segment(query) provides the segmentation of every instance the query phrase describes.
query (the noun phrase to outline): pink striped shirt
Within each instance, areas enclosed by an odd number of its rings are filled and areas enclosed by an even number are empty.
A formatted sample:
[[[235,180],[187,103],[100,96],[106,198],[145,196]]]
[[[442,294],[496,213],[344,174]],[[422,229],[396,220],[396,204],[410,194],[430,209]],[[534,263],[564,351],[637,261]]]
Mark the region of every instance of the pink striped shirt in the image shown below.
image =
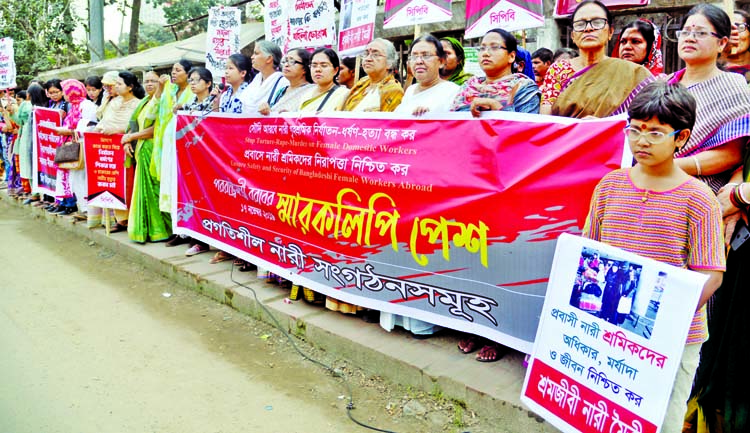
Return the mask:
[[[630,177],[630,169],[620,169],[607,174],[596,187],[591,202],[590,211],[583,230],[583,236],[674,266],[696,270],[724,271],[726,265],[723,247],[722,214],[718,201],[710,188],[698,180],[692,178],[675,188],[667,191],[659,192],[641,189],[634,185]],[[708,337],[705,306],[695,313],[688,336],[687,344],[703,343]]]

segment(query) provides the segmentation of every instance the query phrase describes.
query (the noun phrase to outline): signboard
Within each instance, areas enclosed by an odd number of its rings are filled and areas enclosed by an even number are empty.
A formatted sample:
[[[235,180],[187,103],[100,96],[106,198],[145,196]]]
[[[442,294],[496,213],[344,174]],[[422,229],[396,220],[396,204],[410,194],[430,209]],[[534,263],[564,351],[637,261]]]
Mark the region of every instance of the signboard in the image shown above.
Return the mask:
[[[62,115],[59,110],[36,107],[34,111],[35,150],[34,151],[36,161],[33,168],[33,192],[55,196],[55,191],[57,171],[57,166],[54,162],[55,154],[57,147],[63,142],[63,138],[53,129],[62,126]]]
[[[127,210],[133,178],[132,170],[125,170],[125,152],[121,143],[122,134],[107,135],[99,133],[86,132],[84,135],[88,189],[88,205],[104,208]]]
[[[2,90],[16,87],[16,67],[14,57],[14,47],[12,38],[4,37],[6,38],[0,38],[0,90]]]
[[[361,52],[374,37],[374,31],[377,8],[377,0],[341,0],[341,6],[338,45],[338,53],[342,56],[348,56]]]
[[[225,72],[226,64],[228,57],[233,54],[240,52],[240,34],[241,12],[238,8],[218,6],[210,8],[208,22],[206,48],[206,68],[211,72],[213,77],[223,77]]]
[[[333,46],[336,34],[335,19],[335,8],[332,0],[290,0],[290,5],[288,15],[289,22],[288,49],[302,47],[304,48],[326,46]]]
[[[216,113],[202,119],[180,113],[177,126],[178,190],[175,202],[176,232],[194,237],[252,262],[301,285],[346,302],[403,315],[484,336],[529,353],[535,336],[556,239],[563,232],[580,233],[588,211],[589,199],[596,184],[608,172],[621,166],[624,118],[581,122],[573,119],[493,112],[478,120],[463,112],[423,118],[405,117],[390,113],[342,114],[337,117],[300,117],[296,114],[248,119]]]
[[[656,433],[664,418],[689,329],[702,288],[708,277],[702,274],[664,264],[591,240],[564,234],[559,238],[535,344],[522,392],[522,401],[563,432],[625,432]]]
[[[501,28],[510,32],[544,26],[543,4],[542,0],[467,0],[466,7],[466,38],[473,38],[482,37],[488,31],[495,28]]]
[[[264,19],[265,39],[274,43],[285,53],[287,50],[289,27],[288,15],[289,7],[289,0],[271,0],[266,3],[264,10]]]
[[[384,12],[384,21],[383,28],[387,29],[420,24],[426,24],[447,21],[452,19],[451,0],[386,0]]]

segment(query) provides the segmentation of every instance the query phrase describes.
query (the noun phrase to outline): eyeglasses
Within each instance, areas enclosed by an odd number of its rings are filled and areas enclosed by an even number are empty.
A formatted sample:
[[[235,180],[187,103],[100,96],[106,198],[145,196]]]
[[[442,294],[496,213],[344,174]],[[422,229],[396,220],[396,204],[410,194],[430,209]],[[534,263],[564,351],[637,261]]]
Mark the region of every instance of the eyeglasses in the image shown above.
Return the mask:
[[[734,23],[737,28],[739,33],[740,33],[744,32],[748,30],[748,25],[744,23]]]
[[[676,34],[679,39],[692,38],[699,40],[705,39],[709,36],[713,36],[717,38],[721,39],[720,35],[714,32],[693,30],[683,30],[679,31],[676,31]]]
[[[280,63],[283,64],[291,66],[298,65],[304,65],[304,63],[300,61],[294,59],[288,58],[282,58]]]
[[[682,131],[680,130],[676,130],[672,132],[667,134],[659,131],[647,131],[643,132],[635,127],[628,126],[623,129],[623,131],[627,138],[631,142],[637,142],[642,137],[644,137],[645,141],[650,144],[657,144],[661,143],[669,137],[673,136]]]
[[[606,18],[596,18],[591,20],[579,20],[572,23],[574,31],[581,32],[585,31],[589,24],[593,30],[601,30],[607,25],[608,21]]]
[[[435,54],[413,54],[408,56],[408,61],[413,62],[415,62],[421,60],[427,62],[437,57],[437,55]]]
[[[483,45],[478,48],[478,52],[481,54],[485,52],[488,52],[492,54],[498,53],[501,50],[506,50],[507,52],[507,48],[503,46],[499,45]]]
[[[365,51],[364,53],[359,56],[363,59],[370,58],[371,58],[376,60],[380,58],[384,58],[387,56],[386,55],[373,51]]]
[[[326,69],[334,66],[330,63],[311,63],[311,69],[318,69],[318,68],[322,69]]]

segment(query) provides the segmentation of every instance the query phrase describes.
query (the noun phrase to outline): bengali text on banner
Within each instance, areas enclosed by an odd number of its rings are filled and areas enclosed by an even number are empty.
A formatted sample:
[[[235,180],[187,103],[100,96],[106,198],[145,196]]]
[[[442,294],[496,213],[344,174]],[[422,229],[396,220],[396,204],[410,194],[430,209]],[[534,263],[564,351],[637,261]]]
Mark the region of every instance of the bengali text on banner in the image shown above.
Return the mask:
[[[62,122],[62,113],[60,110],[37,107],[34,110],[34,127],[36,139],[34,153],[36,157],[33,169],[33,189],[35,193],[40,193],[55,196],[55,190],[57,171],[57,166],[54,162],[56,149],[62,142],[63,137],[58,134],[54,128],[61,126]]]
[[[621,166],[624,118],[585,122],[511,113],[486,113],[482,119],[471,119],[466,112],[427,119],[403,118],[387,113],[370,113],[370,117],[281,117],[247,118],[215,114],[204,118],[180,114],[177,127],[178,183],[174,212],[178,232],[193,236],[267,268],[285,278],[341,300],[485,336],[529,353],[535,336],[557,236],[564,232],[580,233],[594,186],[608,172]]]
[[[121,143],[122,134],[107,135],[100,133],[88,132],[84,134],[87,178],[88,184],[88,205],[104,208],[126,210],[129,202],[132,189],[133,175],[133,170],[125,167],[125,152]]]

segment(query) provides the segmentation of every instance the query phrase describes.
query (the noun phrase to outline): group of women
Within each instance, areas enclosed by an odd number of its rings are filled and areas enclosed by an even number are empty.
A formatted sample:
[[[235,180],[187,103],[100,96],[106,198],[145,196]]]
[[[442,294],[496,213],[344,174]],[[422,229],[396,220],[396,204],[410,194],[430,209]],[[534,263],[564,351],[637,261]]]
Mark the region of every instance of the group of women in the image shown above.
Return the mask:
[[[680,168],[711,185],[724,209],[729,240],[738,221],[746,221],[750,186],[746,146],[750,131],[750,94],[746,79],[750,74],[750,34],[746,13],[739,11],[731,18],[711,4],[693,7],[678,34],[678,53],[686,68],[665,77],[659,28],[642,18],[626,26],[617,39],[614,54],[608,56],[608,44],[614,35],[611,14],[605,5],[596,0],[584,0],[572,14],[572,38],[581,55],[558,60],[548,69],[541,86],[518,66],[531,60],[519,57],[518,43],[513,35],[499,28],[488,31],[479,44],[479,64],[485,76],[473,76],[465,71],[462,43],[450,37],[440,40],[426,33],[411,43],[407,62],[416,82],[405,90],[395,76],[400,56],[391,42],[382,38],[370,41],[361,57],[363,77],[355,82],[355,59],[341,59],[331,48],[293,49],[284,55],[272,42],[258,42],[250,59],[239,53],[229,57],[224,75],[226,88],[220,91],[209,71],[186,62],[175,63],[170,77],[146,73],[142,84],[129,72],[109,73],[101,80],[92,78],[83,83],[73,80],[31,84],[15,113],[7,113],[20,128],[18,144],[13,151],[21,179],[30,179],[29,119],[32,106],[44,106],[60,110],[64,119],[58,133],[71,138],[76,131],[93,130],[107,134],[124,133],[122,143],[135,171],[133,193],[128,212],[117,212],[115,230],[127,230],[133,242],[166,241],[168,246],[190,243],[189,256],[209,251],[209,245],[173,234],[170,214],[175,174],[175,113],[178,109],[260,115],[287,112],[309,113],[382,111],[419,116],[427,112],[470,111],[475,117],[488,110],[549,114],[576,118],[605,117],[626,112],[631,99],[650,81],[661,79],[683,84],[697,99],[697,122],[688,143],[676,155]],[[691,404],[702,423],[731,425],[730,432],[747,429],[749,404],[742,388],[750,377],[739,364],[750,351],[745,314],[747,271],[740,265],[750,254],[750,246],[745,244],[731,251],[725,282],[709,306],[709,327],[712,337],[706,344]],[[75,207],[86,212],[91,228],[102,224],[102,211],[85,205],[85,180],[77,170],[62,170],[50,210],[65,214]],[[499,360],[507,350],[494,342],[467,335],[459,341],[459,350],[467,354],[479,350],[477,361]],[[400,325],[421,339],[441,329],[437,325],[382,312],[379,323],[388,330]],[[358,313],[362,308],[329,298],[326,307],[347,313]],[[25,183],[13,189],[30,203],[38,200]],[[211,258],[211,264],[234,258],[221,250]],[[322,303],[322,297],[304,288],[304,299]],[[243,271],[254,266],[235,258]],[[269,275],[266,270],[258,269],[259,278]]]

